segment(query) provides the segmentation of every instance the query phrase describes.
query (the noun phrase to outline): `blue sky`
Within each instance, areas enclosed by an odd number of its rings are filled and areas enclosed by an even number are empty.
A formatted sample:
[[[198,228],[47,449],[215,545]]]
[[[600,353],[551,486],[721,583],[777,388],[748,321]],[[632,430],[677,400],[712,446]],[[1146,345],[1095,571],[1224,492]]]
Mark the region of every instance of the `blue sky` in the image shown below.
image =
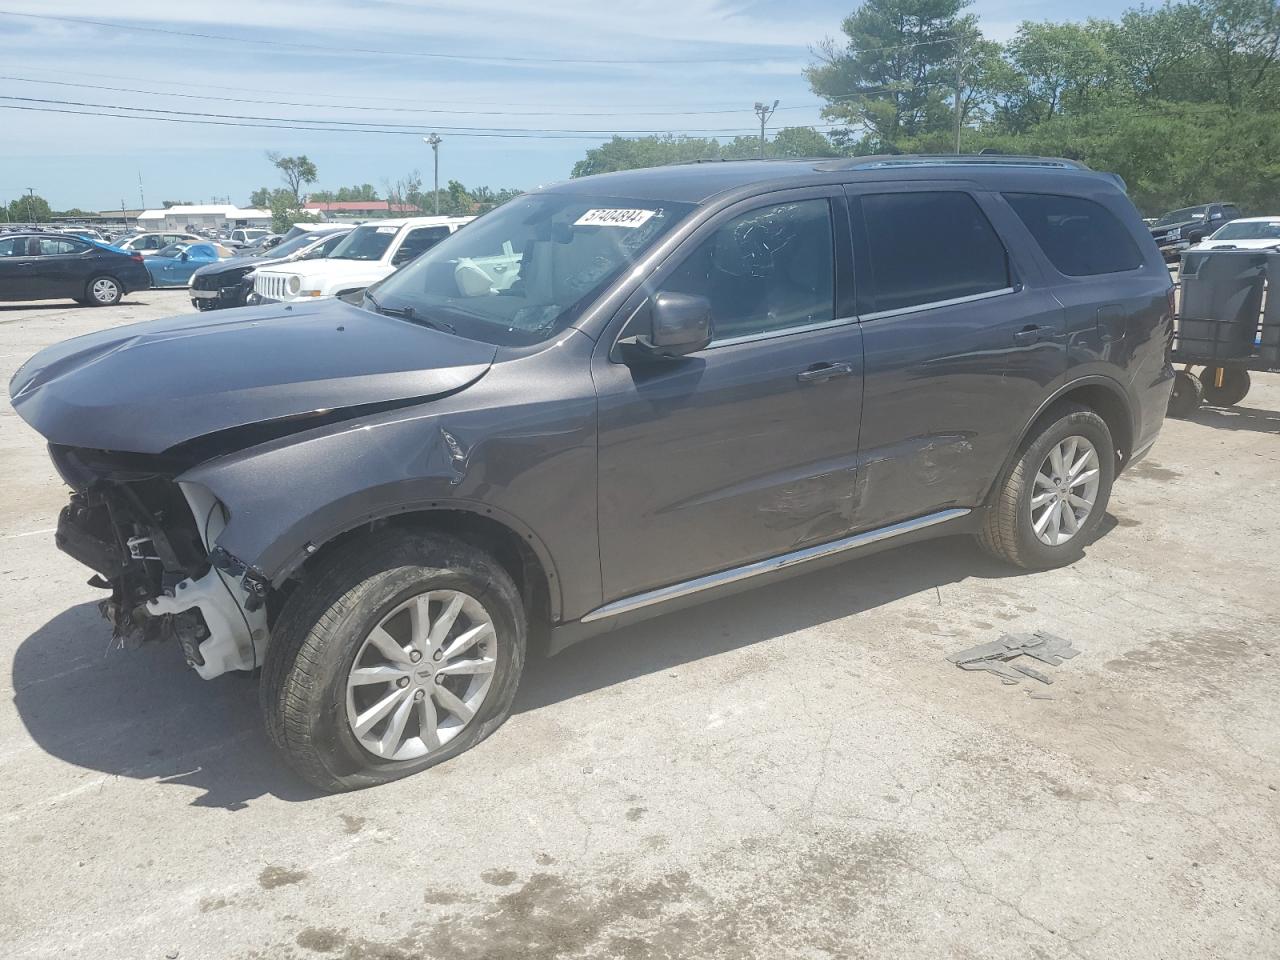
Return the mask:
[[[32,99],[290,119],[294,124],[343,119],[402,134],[257,129],[0,109],[0,204],[32,187],[56,208],[138,207],[140,173],[148,207],[167,199],[203,201],[226,196],[242,204],[255,186],[279,184],[264,152],[305,153],[319,165],[321,189],[366,181],[380,188],[418,168],[429,185],[432,156],[420,136],[436,128],[442,134],[440,180],[528,188],[565,178],[586,149],[617,131],[667,131],[726,136],[754,130],[753,102],[764,99],[782,101],[771,126],[819,124],[818,103],[800,76],[810,44],[839,33],[839,21],[856,5],[850,0],[635,0],[487,0],[222,0],[210,4],[174,0],[0,0],[0,80],[5,105],[95,111],[101,108],[31,103]],[[1037,0],[979,0],[972,7],[988,37],[1007,40],[1020,21],[1118,15],[1129,3],[1082,0],[1069,6]],[[285,42],[299,46],[230,42],[12,15],[90,19],[153,29]],[[499,138],[470,135],[480,128],[522,134]],[[289,101],[291,105],[200,98]],[[688,63],[626,63],[640,60],[682,60]]]

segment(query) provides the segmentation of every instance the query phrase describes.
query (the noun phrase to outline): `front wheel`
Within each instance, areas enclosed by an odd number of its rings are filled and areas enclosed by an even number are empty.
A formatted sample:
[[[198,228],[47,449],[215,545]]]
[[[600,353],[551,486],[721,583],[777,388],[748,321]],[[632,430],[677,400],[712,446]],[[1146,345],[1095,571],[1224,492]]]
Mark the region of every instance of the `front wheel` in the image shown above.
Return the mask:
[[[1115,472],[1114,444],[1108,426],[1092,409],[1068,402],[1055,407],[1025,444],[988,510],[978,540],[991,555],[1026,569],[1049,569],[1078,560],[1104,517]]]
[[[319,562],[286,602],[276,622],[262,677],[262,705],[268,733],[291,765],[312,784],[329,792],[356,789],[402,778],[450,758],[477,744],[507,718],[522,670],[526,645],[525,609],[507,570],[485,552],[447,535],[385,529],[341,548]]]

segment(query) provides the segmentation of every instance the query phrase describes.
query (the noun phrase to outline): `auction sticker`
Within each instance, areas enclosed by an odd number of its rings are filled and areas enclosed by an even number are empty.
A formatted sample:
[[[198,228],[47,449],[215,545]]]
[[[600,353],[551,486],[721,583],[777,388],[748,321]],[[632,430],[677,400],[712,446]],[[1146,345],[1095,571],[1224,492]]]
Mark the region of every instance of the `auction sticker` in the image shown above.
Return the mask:
[[[637,228],[641,226],[655,215],[656,211],[644,209],[630,209],[600,208],[587,210],[573,225],[578,226],[610,226],[628,228]]]
[[[376,232],[380,234],[393,234],[398,231],[399,227],[393,226],[378,226]]]

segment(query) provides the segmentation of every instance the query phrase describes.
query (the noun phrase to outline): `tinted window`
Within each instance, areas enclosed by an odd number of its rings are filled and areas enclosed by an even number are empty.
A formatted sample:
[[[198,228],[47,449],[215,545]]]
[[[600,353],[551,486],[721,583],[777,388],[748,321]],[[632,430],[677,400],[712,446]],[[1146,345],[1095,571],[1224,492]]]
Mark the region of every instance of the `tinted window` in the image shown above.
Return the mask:
[[[1224,218],[1231,220],[1241,218],[1241,213],[1239,209],[1232,205],[1224,205],[1222,209]]]
[[[1125,227],[1108,209],[1093,201],[1075,197],[1034,194],[1004,194],[1005,198],[1013,208],[1057,270],[1067,276],[1087,276],[1118,272],[1140,267],[1143,262],[1141,252]]]
[[[400,227],[389,225],[367,225],[358,227],[345,236],[343,241],[333,251],[332,258],[368,261],[379,260],[387,250]]]
[[[0,257],[18,257],[27,256],[27,239],[20,237],[10,237],[8,238],[0,239]]]
[[[86,244],[66,239],[58,239],[41,237],[39,241],[39,255],[45,256],[75,254],[82,252],[87,248]]]
[[[450,231],[447,226],[435,226],[412,229],[406,236],[402,244],[393,257],[393,262],[397,265],[405,263],[429,249],[449,235]]]
[[[974,199],[962,192],[914,192],[863,196],[861,202],[869,250],[870,268],[860,272],[861,294],[875,312],[900,309],[1007,289],[1010,285],[1006,250]]]
[[[704,296],[711,302],[714,338],[718,340],[830,321],[834,318],[834,269],[833,236],[829,203],[824,198],[774,205],[749,212],[729,220],[698,246],[662,284],[662,290]]]

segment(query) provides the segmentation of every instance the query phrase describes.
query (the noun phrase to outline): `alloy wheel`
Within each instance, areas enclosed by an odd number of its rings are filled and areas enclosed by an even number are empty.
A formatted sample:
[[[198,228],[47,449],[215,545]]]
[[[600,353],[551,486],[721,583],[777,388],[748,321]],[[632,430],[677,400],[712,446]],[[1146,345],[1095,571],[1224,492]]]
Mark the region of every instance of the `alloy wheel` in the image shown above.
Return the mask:
[[[1029,506],[1033,530],[1040,541],[1051,546],[1062,545],[1076,535],[1092,513],[1100,482],[1100,465],[1096,448],[1086,437],[1076,435],[1065,438],[1052,446],[1035,475]]]
[[[497,663],[498,639],[492,617],[478,600],[456,590],[433,590],[414,596],[395,607],[369,632],[354,660],[347,679],[346,710],[350,731],[365,750],[385,760],[401,761],[417,759],[442,748],[468,726],[479,711],[491,687]]]
[[[91,292],[94,298],[99,302],[105,304],[111,304],[118,297],[119,293],[118,288],[114,281],[104,278],[99,278],[92,283]]]

